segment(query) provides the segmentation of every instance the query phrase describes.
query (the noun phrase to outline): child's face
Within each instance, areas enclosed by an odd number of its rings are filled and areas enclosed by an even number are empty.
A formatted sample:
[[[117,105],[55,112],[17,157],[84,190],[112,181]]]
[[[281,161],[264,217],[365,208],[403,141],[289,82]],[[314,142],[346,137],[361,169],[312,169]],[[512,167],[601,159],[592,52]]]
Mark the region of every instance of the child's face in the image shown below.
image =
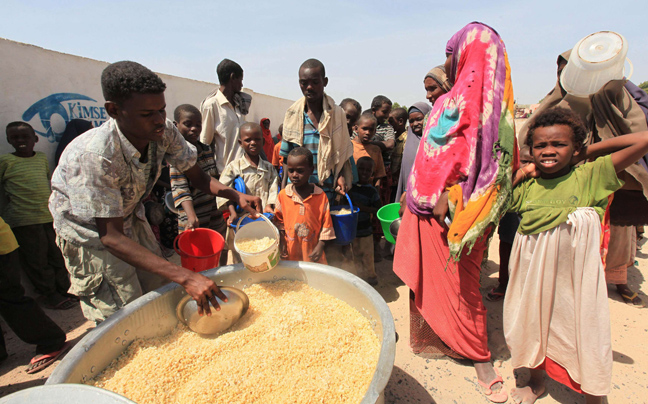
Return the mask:
[[[358,179],[360,184],[366,184],[370,183],[371,178],[373,174],[374,163],[364,160],[357,164]]]
[[[357,123],[355,127],[355,132],[356,132],[361,143],[366,144],[370,142],[373,138],[376,132],[376,122],[370,119],[366,119],[361,117]]]
[[[112,102],[106,102],[105,106],[109,115],[116,120],[119,127],[122,132],[129,140],[142,142],[149,141],[161,141],[164,135],[166,120],[166,105],[164,93],[154,94],[147,94],[133,93],[130,98],[119,104]]]
[[[343,108],[345,112],[347,121],[348,129],[349,127],[349,132],[351,132],[354,125],[356,124],[359,117],[361,111],[357,110],[351,103],[347,103]]]
[[[271,128],[270,127],[270,121],[271,120],[267,119],[263,121],[263,127],[267,129]]]
[[[304,68],[299,71],[299,82],[300,88],[303,94],[308,101],[318,101],[323,99],[324,90],[329,80],[323,76],[320,70],[317,66],[316,68]]]
[[[392,106],[386,103],[384,103],[380,108],[374,111],[373,110],[374,115],[378,121],[379,124],[386,122],[391,112]]]
[[[313,165],[310,165],[308,159],[304,156],[288,156],[287,163],[288,174],[291,181],[295,187],[299,187],[303,186],[308,183],[310,177],[314,169]]]
[[[263,136],[260,130],[256,129],[246,128],[240,131],[239,142],[244,151],[247,155],[254,156],[258,156],[263,148]]]
[[[540,170],[542,178],[556,178],[567,174],[570,169],[570,162],[573,156],[577,155],[580,150],[580,146],[577,150],[572,140],[574,136],[570,127],[565,125],[554,125],[552,126],[536,128],[533,134],[532,156],[536,167]]]
[[[388,120],[389,123],[395,130],[399,134],[403,132],[405,127],[405,122],[401,119],[398,118],[393,115],[395,114],[390,113]]]
[[[421,112],[415,111],[410,114],[409,115],[409,123],[410,127],[412,130],[412,132],[418,136],[421,136],[423,130],[424,116]]]
[[[38,138],[35,134],[33,130],[28,127],[20,126],[11,128],[7,132],[7,140],[9,144],[13,146],[16,151],[15,155],[26,157],[31,157],[33,154],[34,145],[38,142]]]
[[[527,166],[528,164],[533,163],[533,158],[531,155],[528,147],[522,147],[520,151],[520,157],[519,155],[520,161],[520,166],[523,167]]]
[[[201,116],[198,114],[186,111],[180,113],[179,122],[175,122],[176,125],[179,131],[186,140],[191,143],[195,145],[198,141],[201,131],[202,127],[201,120]]]

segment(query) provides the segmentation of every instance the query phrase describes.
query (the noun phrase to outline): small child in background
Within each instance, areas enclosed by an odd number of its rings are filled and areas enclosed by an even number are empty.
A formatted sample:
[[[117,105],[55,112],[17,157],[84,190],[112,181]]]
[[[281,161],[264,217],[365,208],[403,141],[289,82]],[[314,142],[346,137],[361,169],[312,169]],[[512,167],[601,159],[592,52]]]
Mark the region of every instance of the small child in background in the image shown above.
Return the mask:
[[[357,121],[361,114],[362,110],[361,106],[359,102],[351,98],[344,98],[339,105],[345,112],[347,121],[347,125],[350,137],[353,139],[356,135],[353,129]]]
[[[372,179],[372,183],[376,188],[380,188],[380,183],[386,176],[386,172],[381,151],[379,147],[373,144],[371,140],[375,134],[377,123],[376,117],[369,113],[365,113],[359,117],[353,131],[358,135],[353,140],[354,152],[353,157],[356,162],[362,157],[366,156],[371,158],[375,163]]]
[[[10,122],[6,128],[7,142],[14,147],[16,152],[0,156],[0,214],[11,228],[20,246],[19,253],[22,267],[36,290],[42,297],[39,301],[47,308],[57,310],[66,310],[78,306],[76,297],[67,293],[70,286],[69,276],[61,252],[56,244],[56,236],[53,227],[53,219],[48,207],[48,201],[51,194],[49,165],[45,153],[33,151],[38,138],[30,125],[24,122]]]
[[[352,243],[354,258],[356,269],[356,275],[367,281],[371,285],[377,285],[378,280],[374,264],[374,250],[372,216],[375,216],[379,208],[382,206],[378,192],[371,182],[375,165],[374,159],[364,155],[357,160],[357,166],[359,181],[350,190],[349,195],[354,205],[360,209],[358,220],[357,231],[356,237]]]
[[[509,278],[509,262],[514,240],[520,221],[518,214],[514,212],[507,212],[500,221],[498,226],[499,246],[499,253],[500,263],[499,270],[498,285],[492,289],[487,294],[486,299],[493,302],[503,299],[505,295]],[[520,168],[524,167],[533,162],[528,146],[522,146],[520,149]]]
[[[269,118],[264,118],[260,120],[260,125],[263,132],[263,154],[265,155],[265,159],[272,164],[273,160],[274,148],[275,144],[270,127],[271,122]]]
[[[386,177],[386,172],[381,151],[379,147],[372,143],[371,139],[373,138],[376,130],[377,122],[375,116],[371,113],[363,113],[358,120],[354,129],[357,135],[353,140],[354,152],[354,158],[357,162],[362,157],[369,157],[374,161],[375,165],[373,171],[373,175],[371,182],[376,189],[380,189],[381,183]],[[381,262],[383,258],[379,248],[379,243],[382,236],[382,232],[377,224],[377,218],[373,218],[376,225],[374,231],[374,262]]]
[[[170,181],[175,206],[179,209],[178,218],[178,232],[181,233],[186,230],[190,230],[198,227],[209,228],[218,232],[225,238],[226,234],[226,225],[222,212],[217,209],[215,198],[191,186],[186,177],[182,172],[171,166],[170,171]],[[196,147],[197,153],[197,165],[210,176],[216,178],[218,174],[213,152],[209,146],[200,142],[199,138],[202,128],[202,117],[200,112],[194,105],[184,104],[177,107],[174,112],[174,123],[186,141]],[[227,262],[227,254],[221,254],[220,264],[224,266]]]
[[[280,154],[283,132],[283,124],[281,124],[278,129],[278,134],[277,139],[278,139],[274,147],[273,151],[272,160],[272,164],[277,172],[280,176],[280,181],[282,178],[282,173],[283,159]]]
[[[336,238],[330,214],[328,198],[322,189],[308,181],[314,170],[313,154],[305,147],[296,147],[289,152],[286,163],[287,175],[291,181],[278,195],[275,213],[275,217],[281,236],[281,253],[283,259],[314,262],[327,263],[324,252],[325,242]]]
[[[601,258],[602,222],[609,196],[624,184],[616,175],[633,164],[648,152],[648,132],[633,133],[585,146],[586,130],[576,114],[564,108],[553,108],[538,115],[529,129],[526,144],[530,147],[534,164],[516,171],[511,210],[521,213],[522,218],[515,239],[510,260],[510,278],[504,302],[503,321],[505,338],[511,353],[511,363],[514,368],[529,368],[532,376],[526,386],[512,390],[511,395],[515,402],[532,403],[545,392],[544,374],[586,396],[586,403],[601,403],[610,390],[613,358],[611,344],[610,315],[603,263]],[[576,167],[579,161],[592,161]]]
[[[371,107],[371,111],[378,121],[374,138],[370,141],[375,145],[381,148],[385,170],[388,174],[391,170],[391,154],[395,144],[395,132],[393,127],[389,124],[388,119],[392,109],[392,103],[390,99],[382,95],[378,95],[372,100]],[[391,176],[386,176],[378,188],[383,204],[385,205],[391,202]]]
[[[388,172],[387,175],[391,175],[391,184],[392,182],[390,201],[395,201],[398,182],[399,180],[405,143],[407,139],[407,130],[406,126],[409,116],[407,110],[403,108],[396,108],[391,111],[388,120],[389,124],[394,128],[395,134],[395,145],[391,155],[391,173]]]

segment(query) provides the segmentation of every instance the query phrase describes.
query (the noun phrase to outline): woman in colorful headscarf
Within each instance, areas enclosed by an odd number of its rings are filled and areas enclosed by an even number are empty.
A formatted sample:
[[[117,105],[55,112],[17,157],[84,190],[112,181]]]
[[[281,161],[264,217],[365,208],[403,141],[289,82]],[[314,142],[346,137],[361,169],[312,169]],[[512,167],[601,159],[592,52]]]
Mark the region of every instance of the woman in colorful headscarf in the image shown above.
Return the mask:
[[[263,150],[268,161],[272,162],[274,151],[274,147],[275,145],[270,128],[270,121],[267,117],[260,120],[260,125],[262,129],[264,142]]]
[[[405,191],[407,182],[420,142],[426,118],[437,98],[449,91],[451,87],[446,76],[444,66],[440,65],[430,70],[424,78],[424,84],[426,92],[426,97],[431,105],[421,102],[414,103],[408,110],[408,119],[409,123],[407,136],[402,157],[401,170],[397,188],[396,199],[401,200],[401,204],[403,204],[401,197]]]
[[[448,57],[445,67],[452,89],[436,101],[425,126],[417,155],[408,180],[407,191],[407,205],[400,229],[394,263],[394,271],[415,294],[415,305],[430,329],[439,351],[448,355],[472,360],[485,394],[492,402],[505,402],[508,398],[502,379],[493,368],[487,339],[486,312],[479,289],[480,271],[488,236],[506,209],[510,198],[513,166],[517,156],[513,122],[514,102],[508,60],[504,44],[495,30],[481,23],[471,23],[455,34],[448,43],[446,53]]]

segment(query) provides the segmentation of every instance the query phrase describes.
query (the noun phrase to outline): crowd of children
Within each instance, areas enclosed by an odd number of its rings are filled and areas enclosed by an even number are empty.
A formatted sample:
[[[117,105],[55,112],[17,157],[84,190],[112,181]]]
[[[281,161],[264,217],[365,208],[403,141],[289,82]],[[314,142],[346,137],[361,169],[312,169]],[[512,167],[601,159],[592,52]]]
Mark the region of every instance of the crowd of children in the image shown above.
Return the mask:
[[[241,92],[243,69],[227,58],[217,67],[221,86],[198,107],[184,103],[174,110],[174,126],[156,130],[172,141],[187,141],[171,155],[144,148],[126,150],[145,167],[140,199],[131,201],[131,214],[137,217],[137,205],[146,200],[159,176],[149,159],[160,166],[169,164],[169,181],[162,188],[171,192],[174,207],[163,209],[164,194],[150,201],[163,212],[155,216],[155,206],[146,205],[147,220],[156,226],[164,222],[180,233],[204,226],[221,234],[231,255],[221,254],[221,265],[241,260],[234,251],[232,227],[253,203],[258,211],[271,214],[279,231],[281,259],[333,264],[350,271],[374,286],[380,282],[374,264],[382,260],[382,230],[376,217],[380,207],[400,201],[409,221],[417,214],[405,193],[412,165],[431,107],[418,102],[409,108],[392,108],[392,101],[383,95],[376,96],[366,112],[355,99],[346,98],[338,105],[324,91],[328,83],[324,65],[317,59],[306,60],[298,70],[298,83],[304,95],[289,108],[275,138],[272,134],[268,117],[257,123],[244,121],[252,99]],[[609,392],[611,369],[610,323],[603,263],[600,258],[601,223],[610,197],[624,183],[616,176],[648,152],[648,133],[636,133],[585,146],[585,130],[577,115],[563,108],[552,108],[536,116],[519,153],[520,169],[513,173],[511,210],[499,220],[500,262],[499,284],[484,297],[493,302],[504,298],[504,332],[514,367],[532,368],[530,385],[511,392],[516,402],[530,403],[544,393],[543,372],[587,396],[592,403]],[[55,233],[50,200],[50,172],[46,155],[33,149],[38,139],[32,127],[24,122],[11,122],[6,129],[7,141],[16,151],[0,157],[0,258],[13,272],[1,271],[0,312],[23,340],[39,346],[30,371],[43,369],[61,354],[65,341],[56,325],[23,292],[16,277],[21,267],[46,308],[64,310],[79,306],[79,295],[87,317],[98,322],[142,292],[143,287],[112,307],[102,308],[97,302],[100,285],[80,285],[77,279],[70,283],[71,257],[60,252],[82,250],[87,237],[78,232],[81,242],[73,247]],[[337,246],[330,206],[346,204],[346,195],[359,210],[356,237],[346,246]],[[448,65],[430,70],[424,82],[431,104],[451,87],[444,75]],[[39,319],[41,336],[26,331],[16,324],[12,303]],[[488,397],[495,402],[504,395],[501,376],[488,385]],[[132,135],[108,126],[98,131],[124,142]],[[237,199],[229,188],[242,181],[250,200]],[[71,152],[63,155],[59,178],[75,165]],[[447,245],[448,222],[433,225],[442,234]],[[448,192],[444,183],[438,199],[448,205]],[[168,240],[157,230],[157,241],[169,248]],[[102,238],[112,227],[107,225],[96,231]],[[477,242],[485,244],[490,227]],[[119,286],[112,285],[113,296],[121,294]],[[0,347],[0,360],[6,357],[4,343]],[[117,248],[105,253],[120,256]],[[92,205],[92,200],[75,201]],[[164,163],[154,159],[164,155]]]

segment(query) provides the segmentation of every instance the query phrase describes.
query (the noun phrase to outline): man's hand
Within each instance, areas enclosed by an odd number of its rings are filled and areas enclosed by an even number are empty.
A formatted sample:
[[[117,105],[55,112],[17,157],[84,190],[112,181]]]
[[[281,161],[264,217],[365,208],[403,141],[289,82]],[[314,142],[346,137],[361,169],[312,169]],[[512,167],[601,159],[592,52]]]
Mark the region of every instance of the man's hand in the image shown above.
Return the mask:
[[[238,192],[236,192],[238,196],[238,205],[244,210],[249,211],[251,218],[257,218],[259,213],[261,212],[262,207],[262,203],[259,197],[249,195]]]
[[[400,198],[400,202],[399,200],[400,205],[399,212],[399,216],[402,217],[407,206],[406,201],[406,192],[403,192]]]
[[[340,175],[337,179],[337,186],[335,190],[337,192],[343,195],[346,195],[348,189],[344,175]]]
[[[314,262],[319,262],[322,256],[324,250],[325,242],[320,240],[309,256],[310,259]]]
[[[214,282],[208,278],[200,274],[186,270],[189,272],[181,285],[187,292],[197,303],[198,314],[202,316],[204,314],[210,317],[211,313],[210,304],[218,311],[220,307],[216,299],[216,296],[226,303],[227,298]]]
[[[448,191],[444,191],[439,198],[433,210],[433,215],[435,219],[442,227],[447,229],[448,227],[445,221],[449,208],[448,199]]]

